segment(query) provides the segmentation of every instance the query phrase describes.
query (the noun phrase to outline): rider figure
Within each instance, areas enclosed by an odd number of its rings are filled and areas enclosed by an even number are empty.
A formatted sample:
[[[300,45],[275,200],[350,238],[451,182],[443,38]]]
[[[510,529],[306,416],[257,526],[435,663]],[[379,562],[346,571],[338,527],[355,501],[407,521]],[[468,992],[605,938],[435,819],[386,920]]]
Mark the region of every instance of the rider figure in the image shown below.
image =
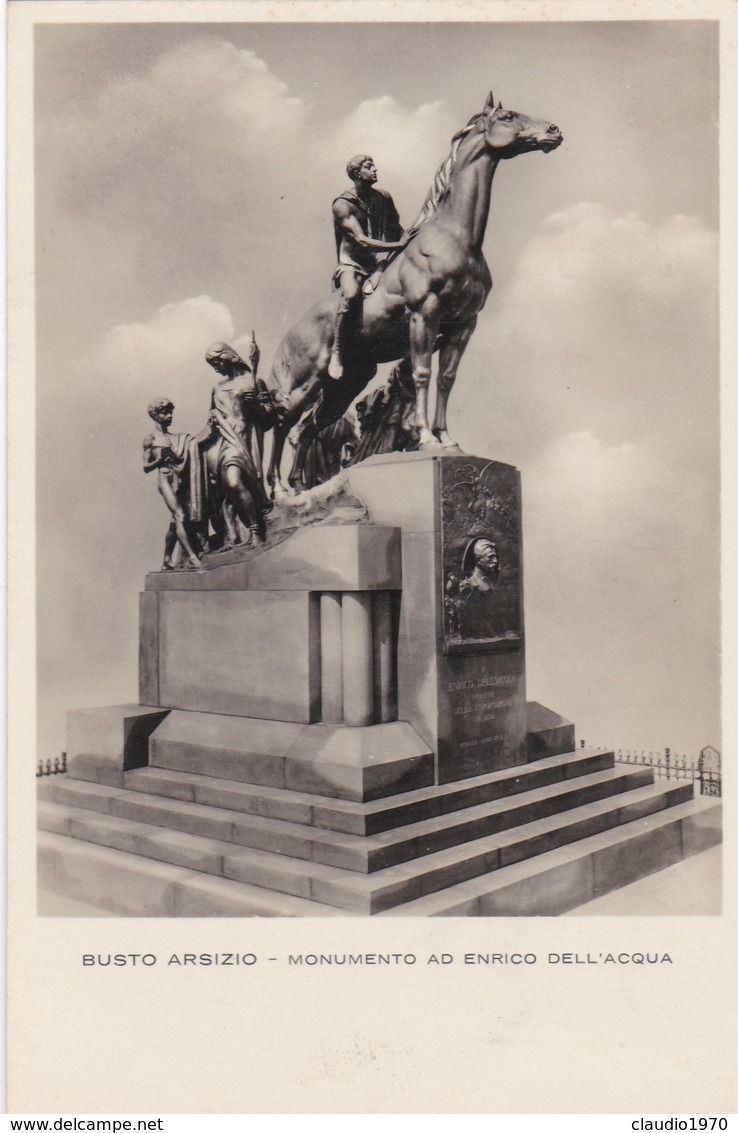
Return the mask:
[[[402,249],[406,242],[396,209],[389,192],[373,188],[378,176],[373,159],[366,155],[357,155],[347,163],[347,173],[354,186],[340,194],[334,201],[332,206],[338,258],[338,265],[334,278],[335,287],[340,287],[341,297],[336,316],[334,341],[328,372],[332,379],[340,379],[343,374],[343,354],[346,318],[354,315],[360,307],[363,283],[377,270],[380,263],[376,254]]]

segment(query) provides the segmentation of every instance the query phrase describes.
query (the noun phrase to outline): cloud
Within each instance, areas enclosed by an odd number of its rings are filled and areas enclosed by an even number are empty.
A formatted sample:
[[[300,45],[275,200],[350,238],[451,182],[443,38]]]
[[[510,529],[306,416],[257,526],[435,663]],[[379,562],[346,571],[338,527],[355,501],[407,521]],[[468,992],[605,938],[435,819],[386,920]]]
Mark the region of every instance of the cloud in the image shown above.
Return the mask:
[[[204,350],[211,341],[234,338],[234,326],[230,310],[206,294],[177,303],[164,304],[148,321],[120,325],[112,327],[88,362],[88,372],[94,381],[94,375],[114,371],[123,379],[122,387],[126,400],[130,401],[132,392],[151,387],[152,381],[181,385],[183,373],[191,372],[195,364],[201,366]]]
[[[360,103],[343,121],[337,123],[328,140],[332,160],[339,170],[353,153],[362,152],[371,154],[377,163],[382,182],[392,187],[392,193],[401,209],[402,220],[408,226],[417,214],[437,168],[448,152],[450,140],[460,123],[454,121],[445,103],[441,100],[421,105],[415,109],[407,109],[388,95]]]
[[[111,80],[93,103],[66,107],[39,124],[41,221],[46,237],[40,250],[50,325],[58,322],[58,296],[63,290],[77,313],[84,307],[88,325],[98,319],[100,331],[129,311],[143,317],[164,301],[178,302],[204,291],[227,305],[238,316],[258,323],[270,352],[275,349],[287,322],[297,319],[330,282],[335,257],[330,202],[346,186],[345,163],[356,150],[373,149],[386,186],[391,186],[408,224],[417,210],[456,125],[441,101],[408,108],[385,96],[363,103],[330,124],[316,117],[306,99],[294,97],[260,57],[218,38],[204,38],[168,49],[139,76]]]
[[[296,244],[300,212],[283,198],[295,189],[290,167],[300,168],[309,145],[304,126],[308,109],[303,100],[294,97],[253,52],[241,50],[221,39],[203,39],[167,50],[140,76],[112,80],[90,105],[67,107],[39,124],[39,175],[41,219],[46,236],[41,254],[52,302],[68,284],[67,269],[70,228],[74,230],[78,259],[74,273],[76,309],[86,305],[90,322],[99,314],[101,328],[131,311],[147,313],[160,303],[208,292],[240,311],[257,304],[262,282],[255,275],[273,249],[275,227],[281,227],[290,243]],[[126,269],[118,275],[109,266],[119,263]],[[85,230],[93,232],[94,240],[85,240]]]
[[[99,620],[99,604],[107,600],[96,579],[114,579],[127,585],[152,565],[151,549],[157,545],[165,516],[155,491],[154,479],[141,473],[141,442],[150,425],[146,407],[155,397],[168,396],[176,404],[174,431],[195,432],[204,424],[209,407],[213,373],[204,361],[205,348],[213,341],[225,339],[238,343],[230,311],[206,295],[167,305],[155,312],[149,321],[112,327],[101,343],[86,356],[76,358],[70,366],[60,362],[57,379],[67,395],[39,406],[39,448],[45,454],[40,476],[43,488],[38,505],[43,529],[55,532],[59,542],[51,586],[59,591],[50,605],[52,622],[59,617],[71,619],[65,631]],[[76,553],[80,543],[95,547],[92,555]],[[52,626],[51,637],[59,644],[67,636]]]
[[[719,602],[717,502],[716,488],[678,465],[665,463],[660,450],[637,444],[606,445],[588,430],[555,439],[528,468],[523,483],[525,534],[528,695],[575,719],[579,736],[596,743],[657,748],[678,744],[694,752],[709,741],[719,714]]]
[[[574,718],[586,739],[663,748],[675,734],[694,749],[708,741],[718,715],[719,587],[718,373],[716,312],[716,235],[697,219],[677,215],[655,225],[632,213],[622,216],[600,205],[582,204],[550,216],[521,248],[513,274],[494,290],[462,365],[452,399],[452,425],[466,451],[483,452],[521,467],[524,499],[529,694]]]
[[[619,215],[602,205],[584,202],[547,217],[535,239],[531,240],[521,255],[518,279],[513,283],[520,299],[521,279],[535,276],[550,299],[568,302],[580,284],[582,277],[589,279],[602,276],[621,293],[621,301],[633,314],[638,312],[641,298],[646,295],[653,299],[678,298],[690,290],[698,290],[705,285],[716,246],[716,234],[705,228],[697,218],[676,215],[657,225],[650,224],[634,212]],[[680,273],[686,269],[697,273],[696,278],[683,278]]]
[[[472,445],[514,437],[518,457],[537,451],[549,438],[589,427],[612,443],[665,436],[696,451],[714,446],[717,434],[716,235],[698,219],[676,216],[652,225],[633,213],[622,216],[601,205],[581,204],[549,217],[520,250],[513,275],[494,288],[462,367],[454,400],[467,422],[465,437]],[[492,437],[483,435],[478,421],[492,421]]]
[[[151,427],[146,405],[157,396],[168,396],[176,405],[173,431],[194,433],[205,423],[214,377],[203,356],[209,343],[224,338],[238,347],[245,344],[228,309],[205,294],[159,308],[148,320],[115,326],[86,355],[59,362],[54,376],[60,396],[43,399],[39,405],[38,453],[43,454],[39,466],[39,648],[41,685],[45,690],[45,709],[40,722],[42,741],[52,753],[62,747],[64,710],[75,705],[135,701],[137,595],[147,571],[157,566],[169,517],[156,489],[156,478],[142,472],[142,439]]]
[[[88,208],[96,203],[85,190],[93,185],[99,190],[98,203],[115,196],[133,175],[157,187],[156,198],[161,196],[161,177],[168,170],[179,174],[208,158],[207,174],[214,189],[233,165],[243,166],[254,157],[254,148],[263,155],[284,140],[299,138],[306,112],[304,101],[289,96],[286,85],[277,79],[260,58],[221,39],[206,38],[171,48],[157,58],[143,75],[115,79],[103,87],[95,103],[80,110],[64,109],[42,126],[41,150],[54,153],[59,188],[69,208]],[[187,186],[182,185],[181,196],[187,195]],[[172,196],[164,203],[171,208]]]

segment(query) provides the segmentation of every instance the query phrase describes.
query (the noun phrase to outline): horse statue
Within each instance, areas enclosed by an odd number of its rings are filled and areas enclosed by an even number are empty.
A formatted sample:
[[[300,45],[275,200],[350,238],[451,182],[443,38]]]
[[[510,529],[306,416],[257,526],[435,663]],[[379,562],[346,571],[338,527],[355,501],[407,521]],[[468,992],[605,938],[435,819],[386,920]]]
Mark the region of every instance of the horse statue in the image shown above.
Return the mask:
[[[273,495],[286,491],[280,472],[284,442],[288,435],[296,451],[289,482],[294,491],[307,487],[304,462],[314,436],[338,419],[375,374],[379,363],[403,360],[411,368],[420,449],[459,449],[447,431],[447,405],[461,359],[493,283],[482,250],[490,205],[492,180],[499,162],[532,151],[552,152],[564,141],[558,126],[502,107],[490,93],[483,110],[452,138],[450,152],[438,170],[420,213],[405,235],[407,242],[403,250],[391,254],[366,291],[345,349],[344,376],[336,381],[327,376],[340,293],[335,292],[315,305],[286,335],[276,353],[269,384],[278,415],[268,478]],[[432,354],[439,352],[435,416],[432,428],[427,415]]]

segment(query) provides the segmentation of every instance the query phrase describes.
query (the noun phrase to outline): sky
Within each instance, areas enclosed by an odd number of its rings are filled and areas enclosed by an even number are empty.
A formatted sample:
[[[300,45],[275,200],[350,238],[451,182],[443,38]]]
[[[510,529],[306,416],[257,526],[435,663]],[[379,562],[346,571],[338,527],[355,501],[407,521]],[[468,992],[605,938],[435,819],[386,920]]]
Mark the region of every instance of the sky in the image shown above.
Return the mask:
[[[204,422],[213,379],[203,353],[215,339],[242,345],[255,328],[265,376],[282,335],[329,287],[335,258],[330,205],[346,185],[345,162],[356,152],[371,153],[406,225],[413,221],[453,133],[483,107],[489,90],[507,106],[558,124],[566,141],[554,154],[527,154],[502,165],[496,176],[485,246],[495,285],[460,368],[448,415],[452,432],[467,452],[515,464],[522,474],[528,695],[572,720],[586,742],[638,750],[670,749],[693,756],[707,743],[720,747],[719,672],[718,99],[717,32],[710,22],[333,24],[89,24],[36,26],[35,54],[39,756],[54,758],[63,747],[66,709],[137,700],[137,607],[145,572],[159,566],[168,514],[140,460],[149,400],[166,395],[175,402],[174,431],[196,432]]]

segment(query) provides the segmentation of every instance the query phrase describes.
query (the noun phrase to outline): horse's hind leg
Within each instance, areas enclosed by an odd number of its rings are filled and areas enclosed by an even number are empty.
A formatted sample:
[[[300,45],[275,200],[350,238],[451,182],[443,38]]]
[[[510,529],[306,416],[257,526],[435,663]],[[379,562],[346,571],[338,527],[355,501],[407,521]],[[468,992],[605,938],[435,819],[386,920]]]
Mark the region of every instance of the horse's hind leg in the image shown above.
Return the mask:
[[[434,436],[444,448],[459,448],[447,431],[447,407],[450,394],[456,378],[459,364],[476,324],[476,319],[443,333],[439,354],[439,368],[437,380],[437,396],[434,422],[432,431]]]
[[[310,447],[317,434],[314,430],[307,430],[301,434],[295,445],[293,463],[288,478],[289,485],[293,492],[299,493],[314,485],[306,483],[305,474],[305,464]]]
[[[267,480],[270,487],[270,498],[274,499],[281,493],[287,492],[281,477],[281,463],[286,437],[286,433],[282,426],[275,426],[273,433],[272,451],[269,468],[267,475]]]

